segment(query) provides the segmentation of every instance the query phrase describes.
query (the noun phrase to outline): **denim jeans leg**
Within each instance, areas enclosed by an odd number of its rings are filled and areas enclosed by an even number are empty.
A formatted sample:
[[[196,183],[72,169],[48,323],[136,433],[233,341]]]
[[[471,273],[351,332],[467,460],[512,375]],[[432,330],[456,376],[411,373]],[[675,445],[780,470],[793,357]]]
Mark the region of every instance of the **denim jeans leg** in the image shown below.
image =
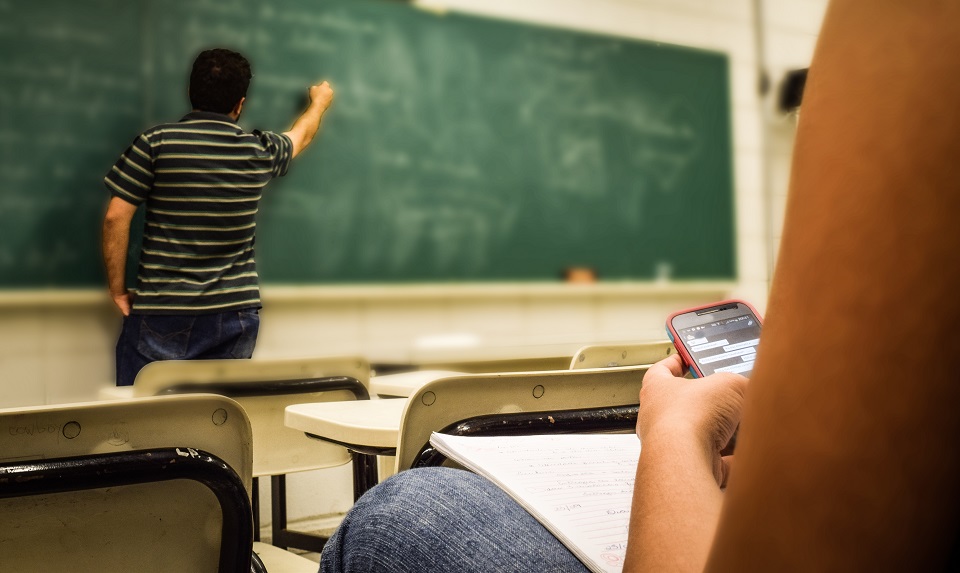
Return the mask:
[[[128,386],[133,385],[135,377],[139,371],[148,361],[139,354],[136,349],[140,333],[140,325],[143,317],[139,315],[131,315],[123,318],[122,329],[116,345],[116,386]]]
[[[586,567],[531,515],[492,482],[470,472],[448,468],[425,468],[404,471],[390,478],[366,493],[357,503],[325,546],[321,558],[321,573],[444,573],[452,571],[467,573],[545,571],[586,573]]]

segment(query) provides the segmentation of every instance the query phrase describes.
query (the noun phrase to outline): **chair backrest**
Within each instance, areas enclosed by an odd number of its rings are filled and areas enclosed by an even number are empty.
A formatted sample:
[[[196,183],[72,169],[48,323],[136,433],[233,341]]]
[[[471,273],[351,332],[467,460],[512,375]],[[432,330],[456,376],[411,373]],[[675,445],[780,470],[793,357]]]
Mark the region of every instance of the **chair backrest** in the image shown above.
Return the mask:
[[[160,572],[213,571],[249,570],[252,527],[249,496],[252,460],[250,423],[239,404],[222,396],[190,395],[0,410],[0,456],[0,512],[6,524],[0,530],[0,571]]]
[[[253,476],[269,476],[342,465],[350,461],[350,455],[343,447],[310,439],[300,432],[284,426],[284,410],[289,404],[364,399],[369,397],[370,366],[366,360],[354,357],[322,357],[305,359],[160,361],[146,365],[135,378],[134,396],[150,396],[165,393],[209,392],[226,395],[238,401],[247,412],[253,429]]]
[[[663,341],[623,344],[597,345],[589,345],[581,347],[574,356],[569,369],[601,368],[652,364],[676,352],[673,345],[668,339]]]
[[[638,404],[641,383],[646,366],[608,369],[566,370],[465,375],[440,379],[426,384],[409,398],[400,426],[397,452],[397,471],[408,469],[428,441],[432,432],[440,431],[457,422],[477,416],[523,412],[546,412],[598,407],[612,407]]]

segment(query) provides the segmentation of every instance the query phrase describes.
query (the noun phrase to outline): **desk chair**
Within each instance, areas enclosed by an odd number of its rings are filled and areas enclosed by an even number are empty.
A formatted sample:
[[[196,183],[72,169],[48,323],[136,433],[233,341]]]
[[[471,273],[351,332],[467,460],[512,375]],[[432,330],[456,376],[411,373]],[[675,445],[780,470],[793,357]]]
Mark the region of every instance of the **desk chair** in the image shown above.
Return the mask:
[[[146,365],[136,377],[133,390],[135,396],[203,392],[220,394],[236,399],[249,416],[253,434],[253,455],[255,539],[259,540],[259,506],[258,477],[271,476],[272,544],[285,549],[291,546],[319,553],[327,537],[291,530],[287,526],[286,474],[339,466],[351,461],[351,454],[343,447],[333,444],[318,444],[300,432],[285,427],[283,418],[285,406],[298,403],[368,399],[369,364],[361,358],[322,357],[309,359],[160,361]]]
[[[675,352],[673,343],[666,341],[626,344],[594,345],[583,346],[577,351],[569,365],[570,370],[589,368],[600,368],[652,364],[669,356]]]
[[[238,403],[222,396],[196,395],[0,410],[0,424],[7,430],[0,433],[0,512],[6,524],[0,529],[0,571],[70,571],[103,573],[137,571],[141,573],[279,571],[265,568],[263,560],[253,558],[253,529],[249,494],[252,462],[250,422]],[[315,571],[316,565],[301,557],[301,571]]]
[[[428,383],[409,399],[401,419],[396,456],[396,470],[400,471],[415,466],[419,458],[432,456],[429,441],[432,432],[439,431],[458,433],[541,433],[553,431],[569,432],[631,429],[635,425],[641,384],[646,365],[617,368],[569,370],[468,375],[441,379]],[[509,416],[510,422],[504,422],[503,416]]]

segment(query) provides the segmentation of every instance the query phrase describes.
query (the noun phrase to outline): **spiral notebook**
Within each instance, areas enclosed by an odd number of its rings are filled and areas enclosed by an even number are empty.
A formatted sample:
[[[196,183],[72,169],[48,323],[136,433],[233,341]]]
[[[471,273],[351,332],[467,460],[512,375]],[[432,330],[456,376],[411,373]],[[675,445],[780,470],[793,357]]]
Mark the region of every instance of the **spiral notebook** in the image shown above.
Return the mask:
[[[505,491],[537,519],[594,573],[619,573],[623,568],[636,467],[640,452],[640,442],[635,434],[593,434],[475,437],[456,436],[434,433],[430,443],[449,458],[478,474],[485,476]]]

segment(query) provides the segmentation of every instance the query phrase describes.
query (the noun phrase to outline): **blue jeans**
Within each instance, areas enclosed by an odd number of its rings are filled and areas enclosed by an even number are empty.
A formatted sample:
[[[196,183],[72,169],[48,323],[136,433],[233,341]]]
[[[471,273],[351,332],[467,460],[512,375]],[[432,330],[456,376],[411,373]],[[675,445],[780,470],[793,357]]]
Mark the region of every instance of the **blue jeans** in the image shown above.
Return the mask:
[[[148,363],[161,360],[210,359],[233,358],[240,359],[252,357],[260,324],[258,309],[253,308],[212,314],[194,315],[148,315],[132,314],[124,318],[123,327],[116,346],[116,386],[132,385],[138,372]]]
[[[586,567],[534,518],[498,487],[485,478],[466,471],[447,468],[423,468],[401,472],[368,491],[354,506],[325,546],[321,556],[321,573],[445,573],[456,572],[475,573],[540,571],[586,573]]]

